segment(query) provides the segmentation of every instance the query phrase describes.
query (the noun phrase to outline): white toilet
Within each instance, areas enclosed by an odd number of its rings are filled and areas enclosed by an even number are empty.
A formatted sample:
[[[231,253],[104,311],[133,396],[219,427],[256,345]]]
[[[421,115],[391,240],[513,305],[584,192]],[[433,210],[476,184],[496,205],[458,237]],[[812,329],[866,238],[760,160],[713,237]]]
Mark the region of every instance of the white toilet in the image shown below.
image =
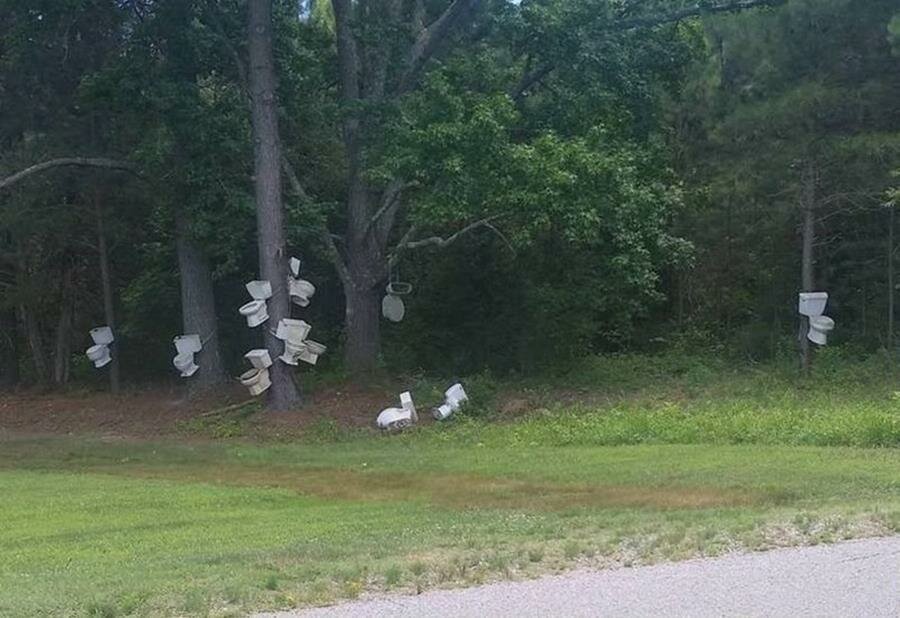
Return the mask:
[[[239,312],[246,318],[248,326],[253,328],[267,321],[269,317],[267,310],[266,302],[272,295],[272,288],[269,281],[250,281],[245,287],[253,300],[240,307]]]
[[[383,299],[382,304],[382,313],[385,318],[393,322],[398,323],[402,321],[405,316],[405,305],[401,297],[412,293],[412,284],[395,281],[389,283],[386,287],[386,294]]]
[[[86,351],[86,354],[90,361],[93,362],[96,368],[100,368],[111,362],[111,357],[109,347],[106,345],[98,345],[100,344],[89,347]]]
[[[461,405],[468,401],[468,397],[462,385],[458,383],[450,387],[445,393],[445,402],[431,411],[436,420],[444,420],[460,409]]]
[[[834,330],[835,324],[834,320],[825,316],[815,316],[809,318],[809,330],[807,336],[809,340],[818,345],[826,346],[828,333]]]
[[[290,277],[288,279],[289,296],[294,303],[301,307],[307,307],[310,303],[310,299],[316,293],[316,288],[311,282],[301,279]]]
[[[405,392],[400,394],[401,407],[397,408],[393,407],[383,410],[376,419],[376,424],[379,428],[388,430],[401,429],[412,425],[418,422],[418,416],[410,392]]]
[[[173,365],[180,373],[180,377],[191,377],[199,370],[199,366],[195,363],[194,354],[192,353],[180,353],[175,356],[173,360]]]
[[[202,347],[202,343],[199,335],[195,334],[176,336],[173,340],[177,353],[173,360],[173,364],[180,373],[181,377],[191,377],[198,371],[199,367],[195,362],[195,354],[201,351]]]
[[[310,325],[304,321],[295,319],[285,318],[280,321],[276,333],[276,337],[282,340],[285,344],[284,353],[278,358],[287,364],[297,366],[300,354],[306,350],[305,340],[311,329]]]
[[[304,362],[316,366],[318,357],[326,352],[327,348],[326,346],[320,343],[308,339],[304,341],[304,349],[299,353],[298,358]]]
[[[100,368],[111,362],[111,357],[109,347],[114,341],[114,337],[111,328],[107,326],[103,326],[90,329],[90,335],[95,345],[89,347],[86,351],[87,357],[94,363],[95,367]]]
[[[301,260],[295,257],[291,257],[289,261],[289,267],[291,274],[295,277],[299,277],[300,268],[301,268]]]
[[[240,375],[240,382],[247,388],[252,396],[257,396],[263,393],[271,386],[271,382],[268,369],[263,369],[253,368]]]
[[[835,323],[833,319],[822,315],[825,310],[829,296],[826,292],[810,292],[799,294],[799,299],[798,310],[800,314],[808,317],[809,327],[807,338],[814,343],[818,345],[826,345],[828,334],[835,329]]]
[[[251,364],[254,368],[259,370],[266,369],[273,364],[271,357],[267,349],[254,349],[245,354],[244,356]]]

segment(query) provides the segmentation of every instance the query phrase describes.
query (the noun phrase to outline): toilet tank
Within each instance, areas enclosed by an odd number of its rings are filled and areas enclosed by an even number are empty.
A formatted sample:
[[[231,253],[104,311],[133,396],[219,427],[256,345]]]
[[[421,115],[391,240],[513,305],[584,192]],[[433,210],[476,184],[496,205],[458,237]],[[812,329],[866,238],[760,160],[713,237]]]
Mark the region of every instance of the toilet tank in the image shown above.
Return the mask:
[[[109,345],[113,343],[114,337],[111,328],[107,326],[100,326],[90,330],[90,336],[96,345]]]
[[[828,299],[828,293],[824,292],[799,293],[799,313],[804,316],[813,317],[823,315]]]

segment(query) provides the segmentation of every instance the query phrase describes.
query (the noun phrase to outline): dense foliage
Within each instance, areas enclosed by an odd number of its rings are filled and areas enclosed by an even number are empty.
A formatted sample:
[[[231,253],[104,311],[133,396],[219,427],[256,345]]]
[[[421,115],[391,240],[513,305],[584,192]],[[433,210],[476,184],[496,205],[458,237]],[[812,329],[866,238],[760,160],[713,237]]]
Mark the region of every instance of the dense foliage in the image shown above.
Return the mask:
[[[300,257],[319,292],[303,316],[330,350],[319,367],[337,369],[348,337],[345,303],[357,277],[380,290],[391,277],[414,284],[403,324],[385,323],[379,361],[392,371],[525,372],[563,365],[592,352],[658,347],[676,341],[715,346],[756,358],[783,354],[796,331],[795,300],[800,278],[799,201],[813,190],[817,223],[816,284],[832,293],[830,313],[839,323],[836,340],[869,349],[893,346],[892,232],[900,159],[900,15],[893,0],[799,0],[751,2],[747,11],[723,11],[728,2],[574,0],[476,1],[371,0],[352,4],[352,15],[333,11],[331,2],[276,1],[274,15],[281,141],[284,148],[288,251]],[[228,371],[237,372],[243,352],[258,343],[234,310],[247,299],[242,283],[257,277],[251,126],[248,101],[245,1],[81,0],[27,2],[0,1],[0,178],[54,157],[101,156],[131,162],[139,174],[78,167],[51,169],[0,190],[0,372],[5,383],[101,382],[83,355],[90,327],[115,320],[123,378],[133,382],[170,377],[171,339],[188,324],[182,283],[211,278],[214,330]],[[390,223],[378,231],[379,247],[361,246],[354,229],[353,187],[364,187],[366,207]],[[417,38],[457,4],[467,5],[421,67],[407,64]],[[361,93],[348,97],[341,36],[357,45]],[[355,253],[379,261],[360,270]]]

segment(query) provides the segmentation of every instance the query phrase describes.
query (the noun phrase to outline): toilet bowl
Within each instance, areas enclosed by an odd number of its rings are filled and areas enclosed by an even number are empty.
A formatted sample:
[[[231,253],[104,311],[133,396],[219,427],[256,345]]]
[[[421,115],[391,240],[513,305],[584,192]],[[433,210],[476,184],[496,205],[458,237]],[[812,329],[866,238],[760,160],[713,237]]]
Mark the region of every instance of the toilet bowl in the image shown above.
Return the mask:
[[[834,320],[825,316],[814,316],[809,318],[809,330],[807,336],[809,340],[818,345],[826,345],[828,333],[834,330],[835,324]]]
[[[376,423],[379,428],[388,430],[399,429],[412,425],[413,421],[410,411],[405,409],[392,407],[384,410],[377,417]]]
[[[316,365],[318,357],[326,352],[327,348],[323,344],[310,340],[305,340],[303,343],[304,349],[299,352],[298,357],[302,361],[312,365]]]
[[[301,355],[305,353],[307,349],[305,342],[289,339],[284,340],[285,345],[283,354],[279,358],[288,365],[297,366]]]
[[[97,344],[87,348],[86,353],[87,357],[94,363],[95,367],[100,368],[111,362],[111,357],[108,345],[104,344]]]
[[[173,360],[173,365],[180,373],[181,377],[190,377],[198,371],[199,367],[194,360],[194,352],[184,352],[176,355]]]
[[[199,335],[192,334],[176,336],[173,340],[173,342],[179,355],[186,354],[194,354],[200,352],[202,348],[202,343]]]
[[[315,286],[310,282],[305,280],[289,277],[288,280],[289,295],[293,303],[303,307],[309,306],[311,297],[315,294],[316,290]]]
[[[244,356],[251,364],[255,369],[260,370],[266,369],[273,364],[271,357],[267,349],[254,349],[245,354]]]
[[[458,383],[450,387],[445,393],[445,402],[432,410],[433,417],[437,420],[444,420],[450,416],[460,408],[464,403],[468,401],[468,397],[462,385]]]
[[[268,369],[260,369],[254,368],[247,371],[240,376],[240,380],[241,384],[247,387],[252,396],[257,396],[264,392],[271,386],[271,382]]]
[[[248,326],[253,328],[267,321],[269,317],[267,310],[267,306],[265,300],[253,300],[240,307],[239,312],[246,318]]]
[[[100,326],[90,330],[90,335],[93,341],[97,345],[104,345],[108,346],[113,343],[114,339],[113,333],[110,327],[106,326]]]

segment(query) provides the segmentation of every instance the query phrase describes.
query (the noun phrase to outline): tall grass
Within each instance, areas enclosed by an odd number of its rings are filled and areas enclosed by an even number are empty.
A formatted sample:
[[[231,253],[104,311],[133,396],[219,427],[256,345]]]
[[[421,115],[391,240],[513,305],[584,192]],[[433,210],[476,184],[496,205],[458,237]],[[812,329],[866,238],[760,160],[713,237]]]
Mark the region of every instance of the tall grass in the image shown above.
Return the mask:
[[[441,441],[476,442],[487,445],[613,445],[647,443],[670,444],[745,444],[880,447],[900,447],[900,374],[886,357],[878,355],[860,359],[840,350],[826,350],[818,356],[813,375],[803,379],[788,359],[763,365],[733,365],[720,358],[674,353],[656,356],[627,355],[592,358],[571,373],[548,380],[500,385],[496,390],[530,395],[537,408],[514,423],[484,423],[481,402],[478,417],[464,414],[453,424],[432,436]],[[491,392],[481,384],[479,392]]]

